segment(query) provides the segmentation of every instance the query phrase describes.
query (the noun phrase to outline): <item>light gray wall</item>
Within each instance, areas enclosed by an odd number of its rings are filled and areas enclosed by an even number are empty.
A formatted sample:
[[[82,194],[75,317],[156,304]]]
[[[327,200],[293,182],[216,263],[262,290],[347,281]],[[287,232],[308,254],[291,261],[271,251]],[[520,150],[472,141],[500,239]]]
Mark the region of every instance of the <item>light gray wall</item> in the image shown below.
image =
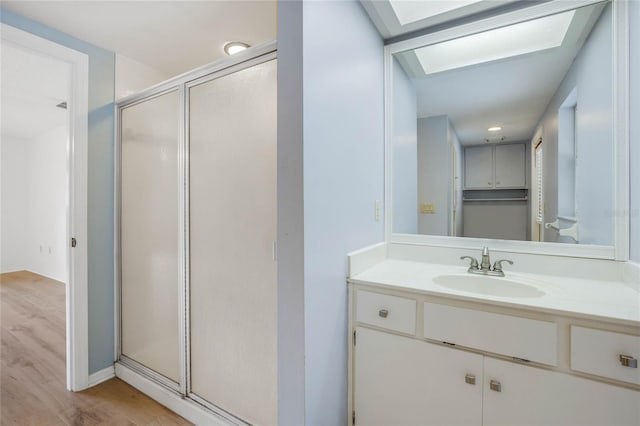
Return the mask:
[[[88,192],[88,277],[89,302],[88,306],[89,350],[89,370],[90,374],[112,365],[114,361],[114,327],[113,248],[113,207],[114,190],[113,185],[114,125],[113,108],[114,96],[115,56],[113,52],[107,51],[31,20],[2,9],[0,13],[0,20],[4,23],[88,55],[89,61]]]
[[[630,23],[630,59],[631,63],[630,72],[630,149],[630,175],[631,183],[630,190],[631,200],[630,219],[631,217],[630,242],[630,258],[636,262],[640,262],[640,118],[640,14],[640,2],[636,1],[629,1]]]
[[[449,118],[445,115],[418,119],[418,204],[435,204],[435,214],[419,214],[418,224],[419,234],[434,235],[449,235],[451,194],[453,172],[452,167],[452,148],[448,140]]]
[[[303,95],[302,28],[303,6],[301,1],[283,1],[278,4],[278,99],[277,184],[278,292],[278,425],[304,425],[305,415],[305,358],[304,289],[304,223],[303,200]]]
[[[613,204],[613,168],[612,113],[612,68],[610,63],[612,38],[611,33],[611,6],[609,3],[603,12],[584,45],[548,106],[541,121],[543,128],[545,189],[545,222],[555,221],[558,209],[558,198],[556,184],[558,177],[557,143],[558,137],[558,109],[574,87],[578,88],[578,99],[576,117],[576,141],[578,153],[578,160],[576,168],[576,204],[581,244],[612,244],[613,222],[611,211]],[[545,241],[555,241],[559,237],[555,231],[545,229]]]
[[[393,176],[392,182],[393,204],[393,233],[417,234],[418,230],[417,156],[417,105],[416,92],[413,84],[397,61],[393,58],[393,109],[392,164]]]
[[[305,391],[305,425],[338,425],[346,423],[347,415],[347,252],[382,241],[384,217],[374,220],[374,202],[384,197],[383,66],[383,42],[359,2],[352,1],[304,1],[303,6],[303,51],[304,129],[303,133],[304,215]]]

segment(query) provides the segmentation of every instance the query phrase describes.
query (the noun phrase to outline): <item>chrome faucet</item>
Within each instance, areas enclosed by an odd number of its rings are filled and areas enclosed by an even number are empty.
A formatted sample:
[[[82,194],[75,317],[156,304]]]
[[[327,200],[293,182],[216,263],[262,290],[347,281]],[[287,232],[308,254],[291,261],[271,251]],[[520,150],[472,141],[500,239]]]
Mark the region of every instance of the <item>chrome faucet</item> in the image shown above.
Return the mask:
[[[506,262],[513,266],[513,261],[507,259],[503,259],[496,261],[492,268],[490,258],[489,249],[485,246],[482,250],[481,260],[480,265],[476,259],[470,256],[463,256],[459,259],[470,259],[470,264],[468,270],[469,273],[483,275],[504,277],[505,275],[502,268],[502,263]]]

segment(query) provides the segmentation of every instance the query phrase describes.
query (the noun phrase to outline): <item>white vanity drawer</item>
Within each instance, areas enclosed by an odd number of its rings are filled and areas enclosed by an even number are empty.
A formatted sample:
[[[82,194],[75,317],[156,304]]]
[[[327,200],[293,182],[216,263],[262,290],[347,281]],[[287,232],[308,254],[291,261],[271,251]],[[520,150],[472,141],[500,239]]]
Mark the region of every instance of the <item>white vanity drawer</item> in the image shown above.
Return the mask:
[[[553,366],[557,365],[557,327],[555,323],[456,307],[440,304],[424,303],[424,337],[433,340],[451,343],[490,352],[524,359]]]
[[[359,290],[356,297],[356,321],[404,333],[415,335],[416,317],[416,300]]]
[[[640,384],[640,369],[637,365],[640,360],[640,336],[635,336],[575,326],[571,326],[571,369],[579,371],[631,383]],[[620,356],[632,357],[626,362],[629,366],[624,366]],[[636,368],[633,367],[635,358]]]

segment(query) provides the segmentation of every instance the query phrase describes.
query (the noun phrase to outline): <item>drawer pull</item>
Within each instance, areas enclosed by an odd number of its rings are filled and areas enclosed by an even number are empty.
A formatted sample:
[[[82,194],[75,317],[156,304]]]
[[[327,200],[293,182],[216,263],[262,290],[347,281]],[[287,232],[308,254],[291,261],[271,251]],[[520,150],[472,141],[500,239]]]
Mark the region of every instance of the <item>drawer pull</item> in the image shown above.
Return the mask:
[[[633,357],[628,355],[624,355],[620,354],[619,357],[620,362],[622,366],[632,368],[638,368],[637,359]]]
[[[475,385],[476,383],[476,379],[475,375],[470,374],[466,374],[465,379],[465,383],[472,385]]]
[[[490,389],[497,392],[501,392],[501,384],[500,382],[495,380],[491,380],[490,383]]]
[[[384,309],[380,309],[382,310],[379,310],[379,316],[383,318],[387,318],[388,316],[388,310]]]

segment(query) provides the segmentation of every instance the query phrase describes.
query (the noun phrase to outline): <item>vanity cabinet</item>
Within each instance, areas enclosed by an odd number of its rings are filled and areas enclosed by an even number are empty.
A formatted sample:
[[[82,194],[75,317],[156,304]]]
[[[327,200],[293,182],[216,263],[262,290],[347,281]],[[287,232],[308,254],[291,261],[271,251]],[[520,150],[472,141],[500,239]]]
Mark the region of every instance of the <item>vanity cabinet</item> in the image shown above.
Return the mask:
[[[351,323],[353,335],[350,370],[351,424],[356,425],[558,425],[640,425],[640,391],[635,383],[637,368],[613,368],[619,352],[638,357],[640,337],[575,326],[572,319],[540,315],[512,309],[491,308],[478,303],[457,303],[444,298],[386,290],[360,284],[351,286]],[[574,374],[579,370],[603,377],[607,382]],[[603,366],[604,370],[594,370],[594,365]]]
[[[464,151],[465,158],[464,165],[464,189],[513,189],[526,188],[526,156],[525,143],[513,144],[489,146],[474,146],[466,147]]]
[[[571,425],[590,426],[613,425],[638,425],[640,421],[640,392],[562,373],[505,361],[489,357],[484,357],[484,376],[483,425],[503,425],[507,426],[530,425],[562,426]],[[492,380],[496,389],[500,391],[490,389]]]
[[[482,425],[482,373],[483,357],[477,354],[455,350],[415,339],[384,332],[358,327],[356,333],[354,384],[355,394],[354,404],[356,413],[355,424],[371,426],[445,424],[465,425]]]

